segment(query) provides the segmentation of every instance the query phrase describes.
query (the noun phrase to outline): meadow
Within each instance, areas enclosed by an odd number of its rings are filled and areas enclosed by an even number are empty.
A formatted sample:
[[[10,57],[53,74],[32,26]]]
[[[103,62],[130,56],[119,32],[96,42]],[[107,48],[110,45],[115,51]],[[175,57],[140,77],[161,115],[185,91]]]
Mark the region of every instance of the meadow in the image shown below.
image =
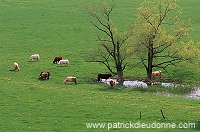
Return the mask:
[[[2,0],[0,3],[0,30],[1,34],[0,39],[0,54],[1,58],[0,71],[0,131],[67,131],[71,132],[82,131],[108,131],[107,127],[103,128],[87,128],[86,123],[114,123],[121,122],[126,123],[131,122],[156,123],[196,123],[196,128],[186,129],[174,128],[176,129],[136,129],[114,128],[109,131],[200,131],[200,104],[199,100],[187,99],[181,96],[173,97],[160,96],[153,92],[149,92],[139,91],[117,86],[115,89],[111,89],[108,85],[96,82],[98,73],[109,72],[102,64],[85,62],[84,57],[88,48],[95,48],[97,44],[97,37],[98,33],[94,27],[89,23],[90,18],[86,11],[85,6],[94,2],[98,3],[98,0],[61,0],[57,1],[53,0]],[[113,20],[120,30],[124,30],[130,23],[134,23],[135,17],[136,9],[143,0],[132,1],[126,0],[116,0],[116,10],[113,14]],[[199,63],[197,60],[194,64],[185,63],[178,66],[169,68],[170,74],[174,79],[187,84],[200,85]],[[198,16],[199,9],[197,0],[182,1],[178,1],[182,10],[182,19],[191,19],[193,29],[190,38],[197,42],[199,37],[199,25],[200,19]],[[137,67],[128,67],[125,71],[125,76],[134,79],[141,79],[145,77],[145,71],[143,67],[139,66]],[[52,63],[54,57],[62,55],[64,59],[69,59],[70,63],[69,67],[56,65]],[[73,83],[64,85],[63,80],[69,75],[78,77],[78,85],[74,85]],[[49,81],[39,81],[38,77],[41,71],[49,71],[51,74]],[[36,53],[40,55],[41,59],[36,62],[29,62],[29,56]],[[21,72],[13,71],[13,62],[17,62],[21,68]],[[165,119],[161,116],[160,108],[164,113]],[[143,116],[140,119],[140,110]],[[163,76],[168,76],[165,72]]]

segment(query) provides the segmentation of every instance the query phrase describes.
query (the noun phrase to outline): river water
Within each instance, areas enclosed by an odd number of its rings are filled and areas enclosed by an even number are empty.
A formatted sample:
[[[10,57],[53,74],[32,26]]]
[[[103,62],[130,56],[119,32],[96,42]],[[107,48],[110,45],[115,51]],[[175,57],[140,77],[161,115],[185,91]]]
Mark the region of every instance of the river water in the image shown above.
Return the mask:
[[[187,98],[198,99],[200,99],[200,88],[196,88],[196,89],[192,91],[188,96],[187,94]]]
[[[130,88],[135,88],[133,87],[138,88],[136,87],[148,88],[148,86],[145,82],[134,80],[136,81],[125,81],[123,82],[123,86]],[[186,98],[197,99],[199,99],[200,101],[200,89],[199,87],[195,87],[193,91],[187,95],[186,94]],[[154,86],[154,84],[161,85],[163,87],[168,88],[172,88],[172,89],[177,87],[177,86],[181,87],[185,87],[187,85],[183,85],[170,83],[157,82],[153,84]],[[109,85],[110,80],[113,80],[114,81],[116,85],[120,83],[115,79],[102,79],[101,82],[102,82]]]

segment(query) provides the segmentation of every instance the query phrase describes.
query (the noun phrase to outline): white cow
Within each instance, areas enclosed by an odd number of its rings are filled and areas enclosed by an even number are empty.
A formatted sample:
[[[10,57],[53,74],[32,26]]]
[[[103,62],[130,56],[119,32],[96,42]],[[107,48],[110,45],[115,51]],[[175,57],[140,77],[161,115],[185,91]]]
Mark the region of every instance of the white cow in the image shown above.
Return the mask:
[[[69,60],[61,60],[57,63],[60,65],[65,64],[68,66],[69,66]]]
[[[37,60],[37,62],[40,58],[39,54],[34,54],[30,56],[29,60],[32,61]]]
[[[76,86],[77,84],[77,78],[75,77],[70,76],[66,77],[67,78],[63,81],[64,83],[65,85],[66,83],[67,82],[75,82]]]
[[[13,66],[14,67],[14,71],[15,70],[21,71],[20,70],[18,63],[15,62]]]

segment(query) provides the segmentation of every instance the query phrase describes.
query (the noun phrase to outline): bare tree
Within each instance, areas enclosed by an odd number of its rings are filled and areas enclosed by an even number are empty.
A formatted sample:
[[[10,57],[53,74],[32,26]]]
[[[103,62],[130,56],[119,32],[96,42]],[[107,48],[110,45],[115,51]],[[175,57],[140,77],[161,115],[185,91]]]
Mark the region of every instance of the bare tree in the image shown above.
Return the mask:
[[[102,3],[100,7],[99,7],[97,11],[94,6],[90,6],[87,11],[93,19],[89,22],[99,31],[100,35],[98,37],[98,43],[100,44],[100,48],[99,49],[92,52],[90,50],[87,60],[91,62],[99,62],[105,65],[111,73],[118,76],[118,80],[120,85],[122,85],[124,80],[123,76],[123,72],[126,67],[127,63],[124,61],[134,52],[134,48],[127,44],[128,40],[128,39],[131,35],[131,32],[126,31],[124,32],[118,32],[111,20],[111,14],[114,10],[115,8],[114,4],[106,3]]]

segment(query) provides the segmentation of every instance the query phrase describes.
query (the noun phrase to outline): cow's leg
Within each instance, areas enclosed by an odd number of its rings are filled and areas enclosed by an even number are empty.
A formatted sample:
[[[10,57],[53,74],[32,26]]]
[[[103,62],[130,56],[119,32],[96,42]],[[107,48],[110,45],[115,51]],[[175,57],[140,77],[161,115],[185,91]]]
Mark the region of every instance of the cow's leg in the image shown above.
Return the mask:
[[[49,72],[47,75],[47,81],[49,78]]]

